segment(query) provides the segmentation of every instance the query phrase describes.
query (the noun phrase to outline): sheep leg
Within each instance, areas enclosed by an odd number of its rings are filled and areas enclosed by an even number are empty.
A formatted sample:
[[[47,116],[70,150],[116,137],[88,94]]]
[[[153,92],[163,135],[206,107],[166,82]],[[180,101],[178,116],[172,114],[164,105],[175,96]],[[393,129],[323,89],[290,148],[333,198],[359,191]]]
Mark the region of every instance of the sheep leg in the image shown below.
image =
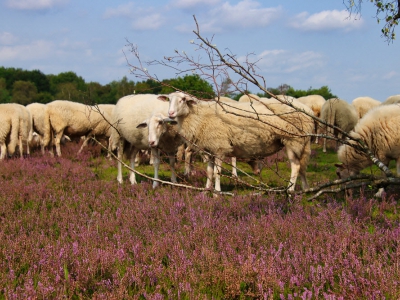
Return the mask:
[[[131,149],[131,152],[129,156],[130,158],[130,168],[133,170],[135,170],[135,159],[137,152],[138,154],[139,149],[135,148],[133,147],[135,146],[130,146],[134,149]],[[137,183],[136,178],[136,174],[132,171],[130,169],[129,174],[129,179],[132,185],[136,184]]]
[[[108,142],[108,149],[106,157],[107,158],[110,160],[112,160],[111,152],[112,152],[111,137],[109,137]]]
[[[214,162],[215,168],[214,172],[215,180],[215,190],[217,191],[221,191],[220,174],[221,174],[222,164],[222,159],[215,157],[215,164]]]
[[[2,160],[6,157],[7,153],[7,148],[5,142],[1,142],[0,145],[1,152],[0,156],[0,160]]]
[[[182,145],[178,147],[177,154],[176,154],[178,162],[179,161],[183,161],[185,153],[185,146],[183,143]]]
[[[314,133],[317,134],[318,134],[318,128],[319,124],[318,122],[314,120]],[[318,144],[318,136],[316,136],[315,139],[315,144]]]
[[[233,177],[237,177],[237,171],[236,164],[237,160],[236,157],[232,157],[232,163],[231,161],[232,167],[232,175]]]
[[[160,154],[159,150],[155,148],[151,148],[151,156],[153,157],[154,175],[154,179],[159,179],[159,174],[160,158]],[[153,181],[153,188],[155,188],[159,186],[159,182],[157,181]]]
[[[121,184],[123,183],[122,170],[122,164],[121,162],[123,158],[124,143],[125,144],[123,139],[121,138],[118,142],[117,156],[118,158],[117,168],[118,172],[117,177],[117,181]]]
[[[61,145],[60,147],[61,139],[63,134],[63,130],[61,131],[56,133],[55,136],[54,141],[55,139],[54,143],[55,141],[56,151],[58,156],[61,157]]]
[[[23,156],[23,142],[21,134],[19,137],[18,147],[19,145],[20,157],[22,160]]]
[[[307,147],[302,154],[300,160],[300,168],[299,173],[302,184],[302,188],[303,190],[307,190],[309,187],[306,175],[307,166],[309,161],[309,159],[311,152],[311,148],[312,147],[308,146]]]
[[[170,156],[169,154],[169,161],[171,173],[171,182],[176,183],[177,183],[177,178],[175,168],[175,154],[171,154]]]
[[[207,167],[207,177],[206,188],[208,189],[212,187],[212,182],[214,171],[214,159],[213,157],[209,157]]]
[[[300,172],[300,162],[296,155],[292,150],[288,149],[287,150],[287,155],[289,159],[291,167],[291,174],[289,183],[288,188],[289,191],[293,191],[295,190],[295,186],[299,172]]]
[[[193,151],[192,150],[190,147],[191,146],[189,146],[185,148],[185,170],[184,174],[185,176],[189,176],[191,174],[192,170],[192,165],[191,163]]]

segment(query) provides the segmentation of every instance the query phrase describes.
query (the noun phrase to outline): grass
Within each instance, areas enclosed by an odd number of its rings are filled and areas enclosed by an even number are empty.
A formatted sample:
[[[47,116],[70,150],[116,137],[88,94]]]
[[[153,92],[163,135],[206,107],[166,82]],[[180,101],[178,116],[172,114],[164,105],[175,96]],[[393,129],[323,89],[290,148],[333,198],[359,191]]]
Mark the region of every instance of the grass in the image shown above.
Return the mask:
[[[322,299],[398,299],[400,295],[398,284],[400,277],[398,246],[400,242],[398,197],[395,190],[380,200],[372,198],[373,192],[363,189],[346,198],[342,195],[325,195],[312,202],[303,201],[302,197],[287,198],[276,194],[256,195],[248,188],[228,178],[223,178],[223,189],[235,191],[236,195],[215,197],[205,193],[165,186],[153,190],[149,180],[139,178],[140,184],[132,186],[128,183],[126,170],[123,185],[116,183],[116,162],[107,160],[97,147],[90,147],[80,155],[75,155],[80,146],[72,143],[63,149],[63,158],[42,157],[38,152],[25,160],[13,159],[0,162],[0,177],[2,181],[0,194],[0,299],[102,299]],[[334,151],[323,154],[319,147],[314,145],[308,173],[309,182],[313,185],[335,177],[331,164],[336,161]],[[267,161],[261,177],[271,185],[284,186],[290,170],[283,154]],[[204,184],[203,163],[196,161],[196,171],[192,178],[179,180],[199,186]],[[151,166],[139,166],[139,170],[151,176],[153,171]],[[170,174],[167,165],[163,164],[161,174],[167,181]],[[241,162],[240,166],[247,172],[251,172],[247,164]],[[179,164],[179,172],[183,173],[183,165]],[[282,178],[275,173],[277,166]]]

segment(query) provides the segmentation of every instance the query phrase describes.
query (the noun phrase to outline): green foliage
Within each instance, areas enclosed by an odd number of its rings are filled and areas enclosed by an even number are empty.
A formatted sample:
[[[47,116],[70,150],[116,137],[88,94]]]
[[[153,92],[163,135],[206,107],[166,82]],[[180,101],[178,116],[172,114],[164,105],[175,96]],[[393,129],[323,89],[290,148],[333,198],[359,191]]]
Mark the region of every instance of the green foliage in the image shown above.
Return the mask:
[[[395,30],[399,22],[400,15],[399,6],[400,1],[390,0],[369,0],[376,8],[376,19],[378,24],[385,24],[381,30],[382,35],[386,40],[388,42],[392,42],[396,39]],[[364,0],[353,1],[355,0],[348,0],[343,2],[350,14],[361,14],[361,8]]]
[[[34,83],[33,83],[29,81],[25,81],[19,80],[20,81],[15,81],[13,85],[12,96],[12,102],[17,103],[24,105],[31,104],[29,103],[35,102],[35,101],[37,94],[37,89]]]
[[[61,73],[57,75],[50,74],[46,75],[37,70],[29,71],[20,69],[0,67],[0,103],[17,102],[25,105],[33,102],[48,103],[54,100],[67,100],[89,104],[114,104],[122,97],[133,94],[165,94],[180,90],[190,93],[200,98],[207,99],[213,98],[216,94],[211,84],[196,74],[169,79],[165,79],[161,82],[149,79],[139,82],[135,82],[124,76],[120,81],[113,81],[105,85],[95,82],[90,82],[86,83],[84,79],[71,71]],[[276,88],[267,88],[273,94],[284,94],[296,97],[314,94],[318,94],[322,96],[326,99],[336,97],[326,85],[318,89],[296,90],[287,84],[283,84]],[[230,88],[232,84],[227,78],[221,82],[221,87],[219,91],[221,96],[227,96],[237,100],[244,94],[233,94]],[[257,95],[261,97],[270,97],[266,94],[258,93]],[[251,91],[246,91],[246,93],[251,93]]]
[[[168,84],[168,86],[164,86],[160,92],[167,94],[176,91],[177,89],[182,91],[187,92],[195,96],[200,98],[209,99],[214,98],[215,94],[214,89],[213,91],[212,85],[195,73],[194,75],[186,75],[182,78],[180,77],[173,79],[165,80],[162,82]]]
[[[311,87],[307,90],[296,90],[292,87],[286,84],[283,84],[276,88],[267,88],[267,90],[271,93],[275,95],[279,95],[283,94],[289,96],[291,96],[297,98],[309,95],[320,95],[327,99],[333,98],[337,98],[337,96],[333,94],[328,86],[322,86],[322,87],[318,89],[314,89]],[[266,93],[258,93],[256,94],[260,97],[270,98],[270,95]],[[241,93],[234,96],[233,99],[237,100],[245,93]],[[246,93],[251,93],[250,91],[246,91]]]
[[[332,91],[327,87],[329,86],[322,86],[322,87],[318,89],[314,89],[311,87],[307,90],[294,90],[291,86],[288,90],[286,94],[287,95],[297,98],[309,95],[320,95],[324,97],[325,99],[336,98],[338,97],[330,92]]]
[[[36,87],[38,92],[50,92],[50,85],[48,77],[40,71],[38,70],[29,71],[20,69],[0,67],[0,78],[4,78],[6,82],[6,86],[7,90],[11,91],[13,87],[15,81],[28,81],[33,83]]]
[[[11,102],[11,97],[9,92],[8,91],[6,87],[6,82],[5,78],[0,78],[0,103],[7,103]]]

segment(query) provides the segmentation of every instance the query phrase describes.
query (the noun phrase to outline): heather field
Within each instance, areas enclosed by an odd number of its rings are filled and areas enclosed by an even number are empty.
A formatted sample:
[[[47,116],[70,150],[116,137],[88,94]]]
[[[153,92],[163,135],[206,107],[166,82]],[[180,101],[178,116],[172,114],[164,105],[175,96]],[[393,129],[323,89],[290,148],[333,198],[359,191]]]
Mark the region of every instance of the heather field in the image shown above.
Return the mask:
[[[72,143],[63,148],[63,158],[42,157],[38,152],[25,159],[11,159],[0,162],[0,299],[400,299],[400,236],[398,195],[395,189],[390,190],[385,198],[377,200],[372,197],[373,192],[367,188],[346,198],[343,194],[322,196],[316,200],[308,201],[306,196],[290,198],[274,194],[262,195],[254,193],[230,179],[224,179],[223,188],[238,195],[214,197],[208,193],[163,186],[153,191],[150,181],[144,180],[133,188],[130,184],[118,185],[116,179],[115,161],[106,160],[98,147],[92,147],[78,156],[79,145]],[[314,147],[309,167],[308,177],[312,185],[335,178],[333,163],[337,160],[333,152],[323,155],[318,147]],[[276,170],[288,166],[282,153],[268,160],[269,167],[263,171],[262,179],[276,186],[282,184]],[[200,168],[188,183],[198,186],[204,185]],[[169,171],[163,166],[161,177],[168,181]],[[138,167],[151,177],[151,167]]]

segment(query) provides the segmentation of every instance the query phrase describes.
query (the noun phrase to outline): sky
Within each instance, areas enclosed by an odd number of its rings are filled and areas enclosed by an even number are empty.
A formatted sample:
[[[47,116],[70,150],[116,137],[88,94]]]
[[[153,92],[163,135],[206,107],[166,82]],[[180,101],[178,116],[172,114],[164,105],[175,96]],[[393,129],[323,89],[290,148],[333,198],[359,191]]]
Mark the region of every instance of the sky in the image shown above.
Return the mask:
[[[333,94],[349,102],[357,97],[368,96],[383,102],[389,95],[400,94],[400,40],[389,44],[381,35],[381,24],[376,23],[374,6],[366,0],[359,15],[349,14],[341,0],[329,1],[306,0],[298,1],[238,0],[172,0],[162,1],[150,0],[132,1],[116,0],[112,1],[98,0],[0,0],[0,66],[42,71],[45,75],[73,71],[87,82],[97,82],[104,85],[125,76],[130,80],[139,81],[130,71],[136,61],[129,44],[136,46],[142,61],[156,61],[174,55],[175,51],[206,59],[205,54],[195,50],[196,37],[193,32],[196,28],[193,16],[197,19],[203,37],[211,39],[222,52],[234,54],[238,59],[248,57],[257,63],[257,73],[265,78],[266,86],[275,88],[282,84],[288,84],[294,88],[303,90],[328,86]],[[157,64],[148,67],[149,73],[161,79],[167,79],[182,75],[170,68]],[[251,92],[260,92],[255,86],[248,86]]]

